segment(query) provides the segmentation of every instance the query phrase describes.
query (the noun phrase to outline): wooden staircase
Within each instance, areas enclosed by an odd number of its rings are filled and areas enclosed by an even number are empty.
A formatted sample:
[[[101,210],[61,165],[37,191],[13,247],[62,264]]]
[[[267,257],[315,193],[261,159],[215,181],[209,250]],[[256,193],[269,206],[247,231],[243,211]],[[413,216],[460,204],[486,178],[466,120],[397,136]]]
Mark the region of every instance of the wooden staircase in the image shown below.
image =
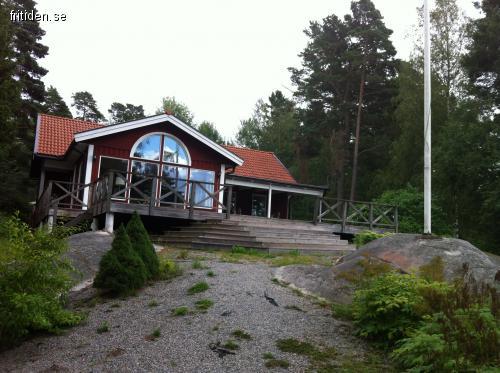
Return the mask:
[[[300,221],[272,219],[239,215],[232,215],[229,220],[194,222],[187,226],[175,227],[161,235],[152,236],[155,243],[183,248],[202,249],[229,249],[236,245],[248,248],[263,249],[267,250],[271,253],[284,252],[298,249],[301,253],[320,254],[341,254],[354,249],[346,241],[340,239],[338,235],[333,234],[333,227],[328,224],[316,224]]]

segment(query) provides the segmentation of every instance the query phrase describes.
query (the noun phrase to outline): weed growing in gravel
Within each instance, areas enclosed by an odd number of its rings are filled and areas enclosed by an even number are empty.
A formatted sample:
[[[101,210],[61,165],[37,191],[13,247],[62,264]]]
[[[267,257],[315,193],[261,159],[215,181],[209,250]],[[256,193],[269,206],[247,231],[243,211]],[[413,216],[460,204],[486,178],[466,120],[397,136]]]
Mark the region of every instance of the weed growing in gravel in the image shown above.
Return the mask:
[[[332,303],[331,306],[332,316],[338,319],[347,320],[352,320],[353,318],[353,310],[351,305],[350,304],[346,305],[338,303]]]
[[[288,361],[281,359],[270,359],[266,361],[265,366],[268,368],[282,368],[287,369],[289,366],[290,365]]]
[[[329,362],[337,357],[337,352],[332,346],[324,349],[320,349],[310,343],[297,340],[292,338],[281,339],[276,342],[277,347],[282,351],[307,356],[310,360],[312,370],[324,371],[331,368]]]
[[[274,359],[274,355],[272,353],[268,352],[267,352],[262,355],[263,359]]]
[[[105,321],[101,323],[101,324],[97,329],[97,333],[100,334],[107,332],[109,332],[109,328],[110,329],[108,324],[107,321]]]
[[[202,269],[206,268],[202,263],[202,262],[197,259],[192,262],[192,268],[195,269]]]
[[[122,306],[118,303],[114,303],[109,306],[112,308],[118,308]]]
[[[184,306],[183,306],[176,308],[172,310],[172,314],[175,316],[183,316],[187,315],[189,311],[188,307]]]
[[[287,305],[286,304],[285,309],[293,310],[301,312],[305,312],[304,310],[299,307],[295,305]]]
[[[211,307],[212,307],[214,303],[212,300],[208,299],[202,299],[195,302],[196,308],[199,310],[205,311]]]
[[[243,340],[248,340],[252,339],[251,335],[244,331],[240,329],[238,329],[234,331],[233,330],[232,335],[238,339]]]
[[[152,308],[153,307],[157,307],[159,305],[157,301],[155,300],[153,300],[148,303],[148,307]]]
[[[164,257],[160,257],[159,272],[159,279],[162,280],[169,280],[182,274],[182,269],[178,266],[176,262],[170,259]]]
[[[160,337],[161,336],[161,332],[159,328],[156,328],[152,333],[146,336],[145,337],[146,340],[150,341],[154,341]]]
[[[206,282],[202,281],[197,283],[190,288],[188,290],[188,294],[191,295],[203,292],[209,289],[209,285]]]
[[[227,349],[232,350],[237,350],[239,349],[239,345],[232,340],[228,340],[223,346],[224,347]]]
[[[187,250],[183,250],[177,255],[177,259],[187,260],[189,258],[189,254]]]
[[[210,269],[207,273],[207,276],[210,277],[214,277],[215,275],[215,273],[211,270]]]

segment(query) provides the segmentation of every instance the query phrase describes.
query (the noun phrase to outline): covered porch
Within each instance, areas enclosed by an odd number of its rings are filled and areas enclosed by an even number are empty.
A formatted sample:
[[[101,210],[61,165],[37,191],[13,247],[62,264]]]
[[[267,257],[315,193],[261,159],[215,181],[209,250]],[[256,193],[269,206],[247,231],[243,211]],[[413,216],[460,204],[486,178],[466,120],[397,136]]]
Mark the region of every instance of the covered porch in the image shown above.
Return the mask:
[[[290,201],[293,196],[310,196],[322,199],[327,188],[319,186],[314,186],[295,183],[285,183],[267,180],[251,178],[227,174],[225,183],[232,186],[231,205],[231,214],[280,219],[291,219],[291,206]],[[226,195],[224,201],[227,202]]]

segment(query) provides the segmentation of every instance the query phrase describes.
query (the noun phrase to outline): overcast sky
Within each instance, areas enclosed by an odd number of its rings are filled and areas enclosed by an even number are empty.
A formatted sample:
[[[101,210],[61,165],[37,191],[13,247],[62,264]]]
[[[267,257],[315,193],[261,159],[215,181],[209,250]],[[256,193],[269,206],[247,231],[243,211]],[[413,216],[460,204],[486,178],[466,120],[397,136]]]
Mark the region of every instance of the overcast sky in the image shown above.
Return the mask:
[[[66,13],[67,22],[42,22],[42,28],[47,32],[42,42],[49,47],[49,55],[40,62],[49,72],[44,79],[46,85],[55,85],[69,106],[73,92],[86,90],[91,92],[105,116],[112,102],[142,104],[147,114],[152,114],[161,104],[161,97],[173,96],[188,105],[195,115],[195,121],[207,120],[213,122],[225,137],[234,137],[241,120],[249,117],[258,98],[267,98],[272,91],[292,89],[287,68],[301,65],[298,55],[306,45],[307,39],[303,33],[310,20],[319,20],[333,13],[341,17],[349,11],[350,0],[254,0],[250,1],[220,0],[105,0],[38,0],[38,13]],[[393,30],[392,40],[400,58],[406,58],[411,50],[411,41],[406,38],[416,20],[416,7],[422,4],[424,0],[374,0],[376,7],[381,11],[387,27]],[[457,0],[469,16],[478,15],[470,0]]]

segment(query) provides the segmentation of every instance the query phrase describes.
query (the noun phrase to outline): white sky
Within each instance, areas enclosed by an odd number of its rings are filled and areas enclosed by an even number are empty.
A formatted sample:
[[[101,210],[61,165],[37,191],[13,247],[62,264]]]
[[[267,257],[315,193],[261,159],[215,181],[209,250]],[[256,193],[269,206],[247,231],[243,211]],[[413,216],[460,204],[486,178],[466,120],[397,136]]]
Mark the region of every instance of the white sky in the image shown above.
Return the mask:
[[[49,72],[44,79],[45,85],[54,85],[70,106],[72,92],[86,90],[91,92],[105,116],[112,102],[142,104],[147,114],[152,114],[160,106],[162,96],[173,96],[187,104],[194,114],[196,122],[207,120],[215,123],[224,137],[234,137],[241,120],[250,117],[257,99],[268,97],[273,90],[279,89],[289,94],[287,89],[293,89],[287,67],[301,65],[298,55],[306,45],[307,39],[303,32],[311,20],[319,20],[334,12],[339,18],[350,11],[350,0],[254,0],[250,1],[212,0],[38,0],[38,13],[66,13],[67,22],[42,22],[42,28],[47,32],[42,42],[49,47],[49,55],[40,62]],[[406,58],[411,50],[411,41],[406,37],[416,20],[416,7],[422,4],[424,0],[372,0],[385,18],[386,26],[394,31],[392,39],[400,58]],[[469,16],[478,15],[470,0],[457,0]]]

